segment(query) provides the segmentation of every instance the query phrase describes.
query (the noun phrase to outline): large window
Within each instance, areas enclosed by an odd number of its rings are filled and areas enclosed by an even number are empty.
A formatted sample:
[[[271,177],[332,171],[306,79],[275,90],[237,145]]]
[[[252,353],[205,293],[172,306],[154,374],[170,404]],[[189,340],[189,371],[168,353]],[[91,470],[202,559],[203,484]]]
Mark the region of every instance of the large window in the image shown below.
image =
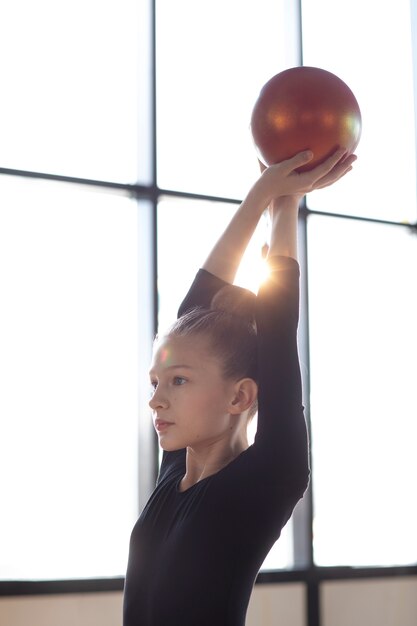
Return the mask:
[[[2,301],[0,316],[0,356],[1,390],[0,467],[2,512],[0,524],[0,578],[67,578],[111,576],[124,571],[129,533],[137,512],[137,383],[139,363],[138,347],[138,219],[136,202],[126,197],[84,190],[61,183],[2,177],[0,183],[0,290]]]
[[[130,531],[155,481],[158,452],[149,414],[147,372],[154,330],[170,323],[196,271],[259,171],[249,128],[251,110],[260,88],[273,74],[299,64],[319,66],[338,74],[354,90],[363,114],[363,133],[354,172],[335,186],[308,196],[299,215],[303,310],[300,345],[306,412],[311,436],[312,476],[310,489],[265,563],[260,581],[293,575],[311,582],[315,568],[417,566],[415,488],[417,469],[413,446],[417,434],[415,409],[417,220],[416,183],[417,24],[415,3],[352,0],[346,8],[328,0],[197,1],[193,0],[77,0],[7,3],[0,26],[1,81],[0,150],[0,497],[0,580],[115,578],[124,576]],[[262,271],[261,251],[269,225],[262,219],[236,281],[256,291]]]
[[[145,237],[149,208],[143,199],[139,204],[128,184],[149,179],[143,157],[145,105],[139,98],[140,89],[146,86],[142,43],[151,37],[144,7],[135,0],[58,2],[4,2],[0,27],[0,80],[2,87],[0,110],[0,320],[0,580],[91,578],[122,576],[125,572],[130,531],[137,517],[143,487],[137,472],[147,454],[138,455],[138,415],[146,404],[140,396],[138,379],[144,375],[142,359],[149,356],[142,329],[151,334],[153,316],[148,277],[151,249]],[[94,186],[85,183],[95,179],[103,182]]]
[[[417,500],[413,497],[417,466],[414,444],[417,434],[415,377],[417,353],[417,293],[414,286],[417,263],[417,237],[406,228],[311,215],[308,222],[309,248],[311,395],[314,514],[314,554],[317,565],[406,565],[417,562],[417,543],[414,538],[417,525]]]
[[[306,65],[325,66],[346,80],[357,96],[363,114],[363,134],[357,151],[359,158],[353,174],[338,185],[315,194],[307,199],[308,210],[361,217],[357,220],[307,215],[307,229],[310,350],[310,386],[313,480],[313,514],[314,560],[317,565],[381,566],[417,564],[417,502],[413,494],[417,465],[411,443],[417,436],[414,375],[417,351],[417,337],[414,321],[417,310],[417,295],[414,287],[417,255],[416,218],[416,85],[415,22],[411,15],[412,3],[406,1],[385,3],[352,1],[341,16],[338,5],[327,0],[303,3],[303,60]],[[354,39],[354,47],[340,45],[340,26],[345,36]],[[381,224],[378,220],[391,221],[392,225]]]

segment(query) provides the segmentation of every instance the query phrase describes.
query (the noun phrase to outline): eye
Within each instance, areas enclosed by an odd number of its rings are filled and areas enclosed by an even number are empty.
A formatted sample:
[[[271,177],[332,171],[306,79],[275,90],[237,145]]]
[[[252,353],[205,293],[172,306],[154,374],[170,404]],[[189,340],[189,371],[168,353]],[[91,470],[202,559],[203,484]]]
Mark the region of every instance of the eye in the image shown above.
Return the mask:
[[[180,376],[175,376],[173,379],[173,384],[177,386],[181,386],[182,385],[186,383],[184,382],[187,382],[185,378]]]
[[[153,380],[150,381],[151,390],[153,393],[156,389],[158,384],[157,381]]]

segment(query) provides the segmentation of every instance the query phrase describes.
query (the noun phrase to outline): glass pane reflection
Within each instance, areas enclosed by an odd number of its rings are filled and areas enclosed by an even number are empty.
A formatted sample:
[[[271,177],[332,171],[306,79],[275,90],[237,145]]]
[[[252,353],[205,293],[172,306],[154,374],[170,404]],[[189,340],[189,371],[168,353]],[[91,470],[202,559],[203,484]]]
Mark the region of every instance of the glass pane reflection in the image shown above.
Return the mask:
[[[314,511],[314,552],[317,565],[379,566],[417,563],[415,532],[417,525],[417,503],[414,496],[417,477],[417,459],[415,453],[417,421],[415,375],[417,347],[417,294],[415,286],[415,269],[417,265],[417,238],[406,228],[315,216],[308,219],[308,235],[311,383],[311,402]]]
[[[357,97],[363,115],[363,132],[357,151],[358,159],[353,172],[337,185],[312,194],[308,199],[308,207],[321,211],[358,215],[398,222],[415,222],[417,218],[416,197],[416,116],[413,88],[413,60],[410,0],[382,3],[377,0],[354,0],[341,4],[332,0],[317,0],[302,2],[303,30],[303,61],[305,65],[318,66],[333,72],[348,84]]]
[[[143,110],[138,101],[138,86],[133,77],[142,76],[138,69],[139,61],[138,45],[139,28],[147,27],[140,18],[145,12],[136,0],[120,0],[116,3],[97,0],[73,0],[69,1],[39,0],[35,2],[26,1],[2,3],[2,17],[0,25],[0,82],[2,89],[0,125],[0,167],[120,182],[136,182],[138,171],[138,136],[144,137],[138,126],[138,110]]]
[[[173,189],[230,198],[241,198],[258,173],[258,163],[249,130],[251,110],[262,86],[272,75],[298,62],[296,8],[287,2],[272,0],[259,0],[252,2],[213,0],[206,4],[194,0],[157,0],[157,117],[158,139],[158,185],[164,189]]]
[[[125,573],[130,532],[137,517],[138,321],[138,224],[136,202],[122,196],[71,187],[63,184],[4,177],[0,178],[0,380],[0,492],[2,512],[0,519],[0,579],[50,579],[119,576]]]

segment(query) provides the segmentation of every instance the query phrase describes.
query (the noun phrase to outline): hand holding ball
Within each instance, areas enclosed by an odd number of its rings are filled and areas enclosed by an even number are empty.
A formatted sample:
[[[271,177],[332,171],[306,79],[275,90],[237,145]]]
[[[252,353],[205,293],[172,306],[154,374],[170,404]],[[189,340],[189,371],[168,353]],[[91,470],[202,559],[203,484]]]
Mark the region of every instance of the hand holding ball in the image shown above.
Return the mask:
[[[312,67],[296,67],[284,71],[271,78],[263,87],[252,111],[251,130],[259,158],[267,166],[287,159],[304,150],[311,150],[315,157],[306,165],[297,170],[306,172],[321,163],[340,147],[347,148],[348,154],[353,153],[359,142],[361,131],[361,115],[358,103],[350,88],[339,78],[326,70]]]

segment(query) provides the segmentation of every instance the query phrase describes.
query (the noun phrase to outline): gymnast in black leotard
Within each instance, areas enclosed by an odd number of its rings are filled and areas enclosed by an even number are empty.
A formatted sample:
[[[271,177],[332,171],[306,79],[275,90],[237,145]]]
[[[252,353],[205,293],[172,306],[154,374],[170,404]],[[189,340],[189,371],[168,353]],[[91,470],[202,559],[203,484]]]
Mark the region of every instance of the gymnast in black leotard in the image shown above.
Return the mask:
[[[299,174],[294,170],[311,158],[311,154],[302,153],[289,160],[265,169],[242,204],[195,279],[180,309],[178,320],[156,340],[150,375],[153,392],[150,404],[161,447],[164,451],[157,485],[132,532],[124,598],[124,626],[243,626],[251,591],[260,566],[307,487],[309,474],[307,433],[303,414],[301,382],[297,348],[297,331],[299,298],[296,232],[299,201],[305,193],[333,183],[350,170],[355,157],[346,157],[341,150],[312,171]],[[257,295],[232,285],[240,259],[267,205],[271,215],[271,235],[268,257],[270,273]],[[248,422],[257,410],[259,415],[255,442],[249,447],[246,432]]]

